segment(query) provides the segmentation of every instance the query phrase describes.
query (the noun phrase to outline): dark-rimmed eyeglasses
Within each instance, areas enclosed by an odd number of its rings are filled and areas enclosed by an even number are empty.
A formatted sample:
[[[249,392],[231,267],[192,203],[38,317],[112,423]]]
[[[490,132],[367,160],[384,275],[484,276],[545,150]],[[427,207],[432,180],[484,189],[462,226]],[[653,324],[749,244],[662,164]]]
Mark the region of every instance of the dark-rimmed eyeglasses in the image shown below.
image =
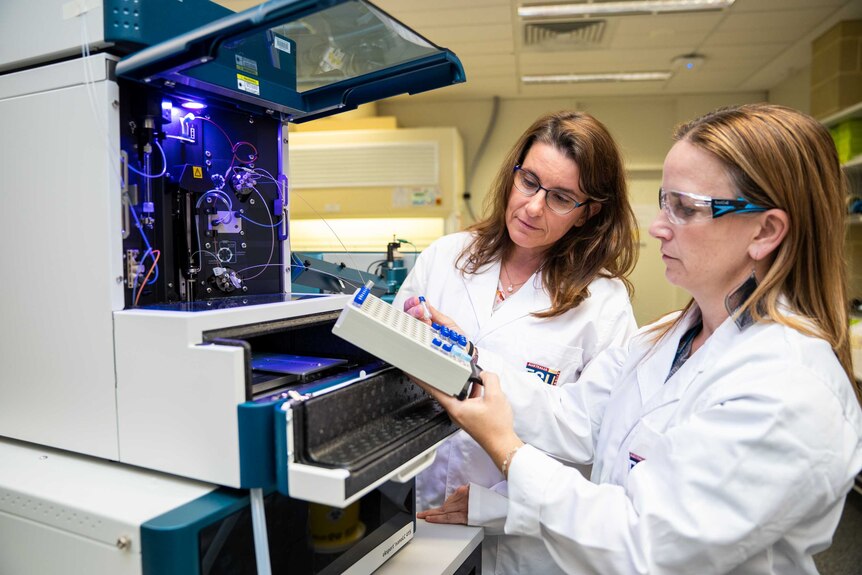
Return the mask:
[[[533,196],[541,190],[545,191],[545,202],[549,209],[558,214],[565,215],[586,204],[591,200],[588,199],[583,202],[577,201],[570,192],[556,189],[549,189],[544,187],[537,176],[519,165],[515,165],[513,170],[514,174],[514,184],[516,189],[525,196]]]
[[[659,205],[671,223],[681,225],[706,221],[734,213],[749,213],[762,212],[768,209],[757,205],[740,196],[736,199],[723,199],[684,192],[659,188]]]

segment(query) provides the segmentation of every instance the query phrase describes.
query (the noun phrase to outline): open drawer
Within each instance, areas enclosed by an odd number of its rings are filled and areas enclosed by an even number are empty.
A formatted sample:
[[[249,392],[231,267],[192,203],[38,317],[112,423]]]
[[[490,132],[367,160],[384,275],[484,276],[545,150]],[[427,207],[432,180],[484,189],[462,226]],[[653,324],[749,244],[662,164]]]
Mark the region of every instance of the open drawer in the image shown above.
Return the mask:
[[[284,449],[277,445],[277,454],[285,460],[277,462],[278,490],[294,498],[340,507],[348,505],[387,480],[406,482],[432,463],[437,445],[457,429],[442,408],[400,371],[390,367],[360,378],[323,396],[291,399],[282,405]]]
[[[243,348],[248,368],[248,401],[240,406],[240,451],[243,456],[244,486],[271,485],[273,475],[278,491],[292,498],[344,508],[387,481],[407,482],[433,461],[435,448],[457,429],[443,409],[401,371],[331,333],[338,312],[310,315],[208,332],[205,336],[213,345],[235,345]],[[268,458],[274,468],[270,473],[262,469],[261,462]],[[263,447],[262,441],[271,437],[272,449]]]

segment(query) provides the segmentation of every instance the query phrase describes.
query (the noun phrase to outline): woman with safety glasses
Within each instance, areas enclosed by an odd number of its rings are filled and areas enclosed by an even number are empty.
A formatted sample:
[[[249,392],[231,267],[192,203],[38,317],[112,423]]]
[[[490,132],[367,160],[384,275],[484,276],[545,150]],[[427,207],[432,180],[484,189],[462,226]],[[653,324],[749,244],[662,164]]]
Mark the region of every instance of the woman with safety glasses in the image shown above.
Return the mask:
[[[817,573],[812,555],[828,547],[855,475],[862,467],[862,411],[850,361],[843,247],[846,185],[829,132],[811,117],[771,104],[722,109],[680,127],[665,161],[659,200],[661,209],[649,232],[659,240],[668,280],[693,295],[689,306],[632,337],[627,352],[602,354],[585,369],[577,385],[551,388],[520,379],[493,353],[480,352],[484,372],[484,395],[460,402],[431,390],[454,419],[483,446],[508,479],[509,502],[505,533],[542,539],[557,563],[568,572],[613,574],[726,573],[754,574]],[[459,499],[423,515],[431,522],[458,522]],[[593,462],[591,483],[539,449],[566,461]]]
[[[605,348],[623,345],[636,328],[630,304],[627,276],[636,261],[637,229],[627,195],[624,169],[618,147],[604,126],[588,114],[565,111],[542,116],[521,136],[502,163],[487,199],[489,215],[466,231],[443,237],[424,250],[393,303],[422,319],[437,307],[450,317],[444,323],[457,323],[459,334],[466,337],[465,354],[478,348],[499,353],[512,369],[547,387],[576,382],[583,369]],[[435,463],[417,478],[417,507],[421,510],[439,506],[461,486],[471,482],[487,491],[483,500],[489,505],[473,506],[470,523],[487,526],[483,549],[484,573],[554,573],[560,571],[540,541],[521,537],[496,537],[503,532],[494,528],[505,516],[505,481],[499,469],[475,442],[460,432],[438,449]]]

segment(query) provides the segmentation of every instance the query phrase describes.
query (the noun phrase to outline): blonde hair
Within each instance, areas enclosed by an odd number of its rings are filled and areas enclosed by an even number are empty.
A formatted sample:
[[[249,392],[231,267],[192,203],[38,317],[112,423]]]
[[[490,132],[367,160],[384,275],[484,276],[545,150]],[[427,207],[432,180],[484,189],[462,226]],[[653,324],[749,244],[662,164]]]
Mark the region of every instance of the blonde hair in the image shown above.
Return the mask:
[[[846,265],[844,251],[844,221],[846,214],[847,181],[842,171],[833,141],[825,127],[813,118],[786,107],[764,104],[752,104],[718,110],[678,127],[674,135],[675,141],[685,141],[713,155],[723,163],[739,194],[758,205],[782,210],[788,215],[789,223],[787,234],[778,248],[767,272],[738,313],[748,311],[755,321],[774,321],[829,342],[855,388],[858,400],[862,403],[862,394],[853,374],[850,356]],[[683,313],[677,319],[659,326],[660,337],[674,326]],[[797,317],[782,315],[779,306],[780,299]]]
[[[505,158],[486,198],[487,217],[469,228],[476,237],[459,255],[457,266],[464,273],[473,274],[492,262],[501,260],[511,252],[514,246],[506,226],[505,214],[514,181],[514,166],[522,163],[533,144],[540,142],[552,146],[576,163],[579,169],[581,188],[591,201],[601,204],[601,209],[580,227],[573,227],[546,251],[541,269],[542,281],[551,298],[551,308],[531,314],[539,318],[555,317],[579,305],[589,294],[588,285],[598,277],[618,278],[623,281],[631,295],[632,287],[627,277],[633,268],[637,257],[638,234],[634,215],[628,199],[624,168],[619,149],[605,126],[589,114],[571,111],[561,111],[538,118],[522,135]]]

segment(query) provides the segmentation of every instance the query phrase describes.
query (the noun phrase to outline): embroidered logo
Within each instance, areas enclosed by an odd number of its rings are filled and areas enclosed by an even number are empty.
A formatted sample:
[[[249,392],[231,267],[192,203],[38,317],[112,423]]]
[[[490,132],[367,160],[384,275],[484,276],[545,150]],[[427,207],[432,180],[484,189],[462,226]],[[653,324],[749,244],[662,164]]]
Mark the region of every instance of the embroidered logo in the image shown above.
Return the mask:
[[[535,374],[540,379],[548,385],[556,385],[560,372],[559,370],[553,370],[535,363],[529,362],[526,365],[526,370],[531,373]]]
[[[633,452],[629,452],[629,465],[630,471],[635,465],[644,460],[644,458],[643,457],[638,455]]]

